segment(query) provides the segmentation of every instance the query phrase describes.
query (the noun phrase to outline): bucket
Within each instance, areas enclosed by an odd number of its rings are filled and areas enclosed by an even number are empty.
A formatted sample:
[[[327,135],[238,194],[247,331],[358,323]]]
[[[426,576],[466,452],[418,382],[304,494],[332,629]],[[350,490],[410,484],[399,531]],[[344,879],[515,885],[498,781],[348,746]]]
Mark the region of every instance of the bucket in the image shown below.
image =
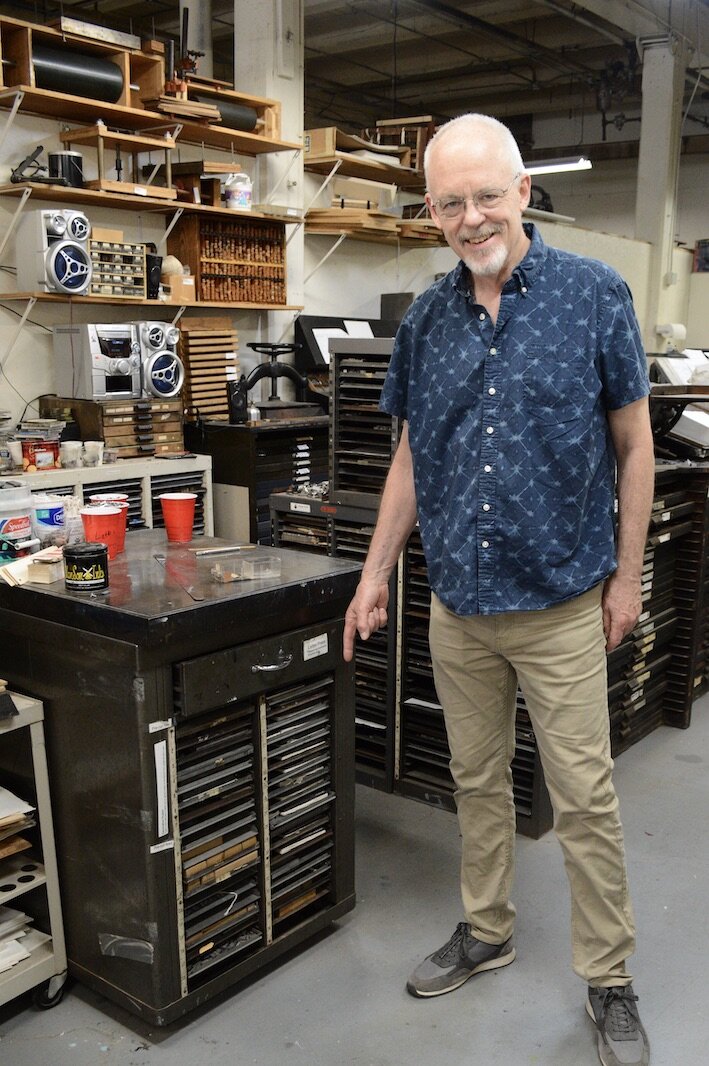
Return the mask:
[[[66,150],[48,153],[48,173],[50,177],[64,178],[70,187],[81,188],[83,184],[83,162],[81,154],[75,151]]]
[[[226,180],[224,190],[225,206],[230,209],[244,211],[250,211],[252,204],[252,182],[249,176],[243,173],[236,173],[229,176]]]
[[[44,493],[36,493],[32,495],[31,504],[32,509],[31,518],[33,535],[39,539],[40,546],[43,547],[54,544],[62,544],[66,542],[64,509],[63,496]]]
[[[32,512],[32,500],[30,492],[24,487],[12,482],[0,482],[0,561],[6,561],[12,559],[23,553],[19,546],[23,542],[30,540],[32,536],[31,516]]]

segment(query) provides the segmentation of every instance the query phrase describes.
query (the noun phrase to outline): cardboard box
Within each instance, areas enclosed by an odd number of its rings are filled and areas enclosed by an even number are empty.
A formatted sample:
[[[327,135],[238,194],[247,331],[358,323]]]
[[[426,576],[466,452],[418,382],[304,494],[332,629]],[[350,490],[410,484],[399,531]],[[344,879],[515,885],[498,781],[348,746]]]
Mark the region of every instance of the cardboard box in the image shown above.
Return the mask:
[[[91,238],[96,241],[101,241],[117,243],[124,243],[124,231],[116,229],[92,226]]]
[[[196,301],[196,295],[195,280],[194,276],[180,275],[170,275],[169,290],[166,290],[171,303],[192,303]]]

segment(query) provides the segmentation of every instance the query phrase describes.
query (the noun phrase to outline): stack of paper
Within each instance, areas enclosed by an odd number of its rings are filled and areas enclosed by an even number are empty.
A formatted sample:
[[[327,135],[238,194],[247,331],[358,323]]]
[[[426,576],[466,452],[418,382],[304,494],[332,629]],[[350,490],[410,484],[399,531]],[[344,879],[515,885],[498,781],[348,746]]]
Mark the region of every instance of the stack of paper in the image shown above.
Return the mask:
[[[697,349],[687,349],[681,353],[672,356],[666,355],[654,356],[652,361],[662,377],[667,383],[678,386],[693,384],[699,376],[709,368],[709,358],[703,350]]]
[[[33,817],[35,809],[31,805],[20,799],[7,789],[0,786],[0,861],[7,857],[31,846],[29,842],[24,840],[19,834],[37,823]]]
[[[19,834],[35,824],[34,809],[31,805],[20,799],[7,789],[0,787],[0,882],[2,878],[4,860],[31,847],[31,842]],[[6,906],[0,906],[0,973],[30,957],[30,953],[20,942],[28,932],[28,926],[32,919],[25,914]]]
[[[21,940],[27,935],[32,918],[22,912],[6,906],[0,906],[0,972],[7,970],[18,963],[30,957],[30,952],[21,944]]]

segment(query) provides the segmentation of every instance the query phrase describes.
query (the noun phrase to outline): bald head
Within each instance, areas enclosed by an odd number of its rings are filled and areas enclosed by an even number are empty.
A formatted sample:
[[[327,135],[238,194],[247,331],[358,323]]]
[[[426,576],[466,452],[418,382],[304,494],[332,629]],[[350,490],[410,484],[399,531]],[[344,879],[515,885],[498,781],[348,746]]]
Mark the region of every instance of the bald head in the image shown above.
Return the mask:
[[[502,168],[509,168],[510,173],[521,173],[524,169],[524,164],[517,144],[508,127],[493,117],[481,114],[468,113],[451,120],[442,126],[428,143],[424,156],[424,167],[426,186],[430,189],[430,169],[443,149],[446,153],[464,149],[469,158],[478,158],[481,162],[488,161],[493,157]]]

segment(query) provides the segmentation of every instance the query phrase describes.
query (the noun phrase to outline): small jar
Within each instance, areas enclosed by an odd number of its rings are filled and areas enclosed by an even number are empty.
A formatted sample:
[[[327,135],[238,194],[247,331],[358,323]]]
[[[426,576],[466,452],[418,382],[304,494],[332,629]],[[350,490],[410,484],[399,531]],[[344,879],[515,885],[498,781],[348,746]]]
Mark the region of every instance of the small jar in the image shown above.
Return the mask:
[[[82,544],[65,545],[62,550],[65,576],[65,586],[68,591],[84,594],[106,592],[109,586],[108,567],[108,549],[105,544],[98,542],[87,542]]]

